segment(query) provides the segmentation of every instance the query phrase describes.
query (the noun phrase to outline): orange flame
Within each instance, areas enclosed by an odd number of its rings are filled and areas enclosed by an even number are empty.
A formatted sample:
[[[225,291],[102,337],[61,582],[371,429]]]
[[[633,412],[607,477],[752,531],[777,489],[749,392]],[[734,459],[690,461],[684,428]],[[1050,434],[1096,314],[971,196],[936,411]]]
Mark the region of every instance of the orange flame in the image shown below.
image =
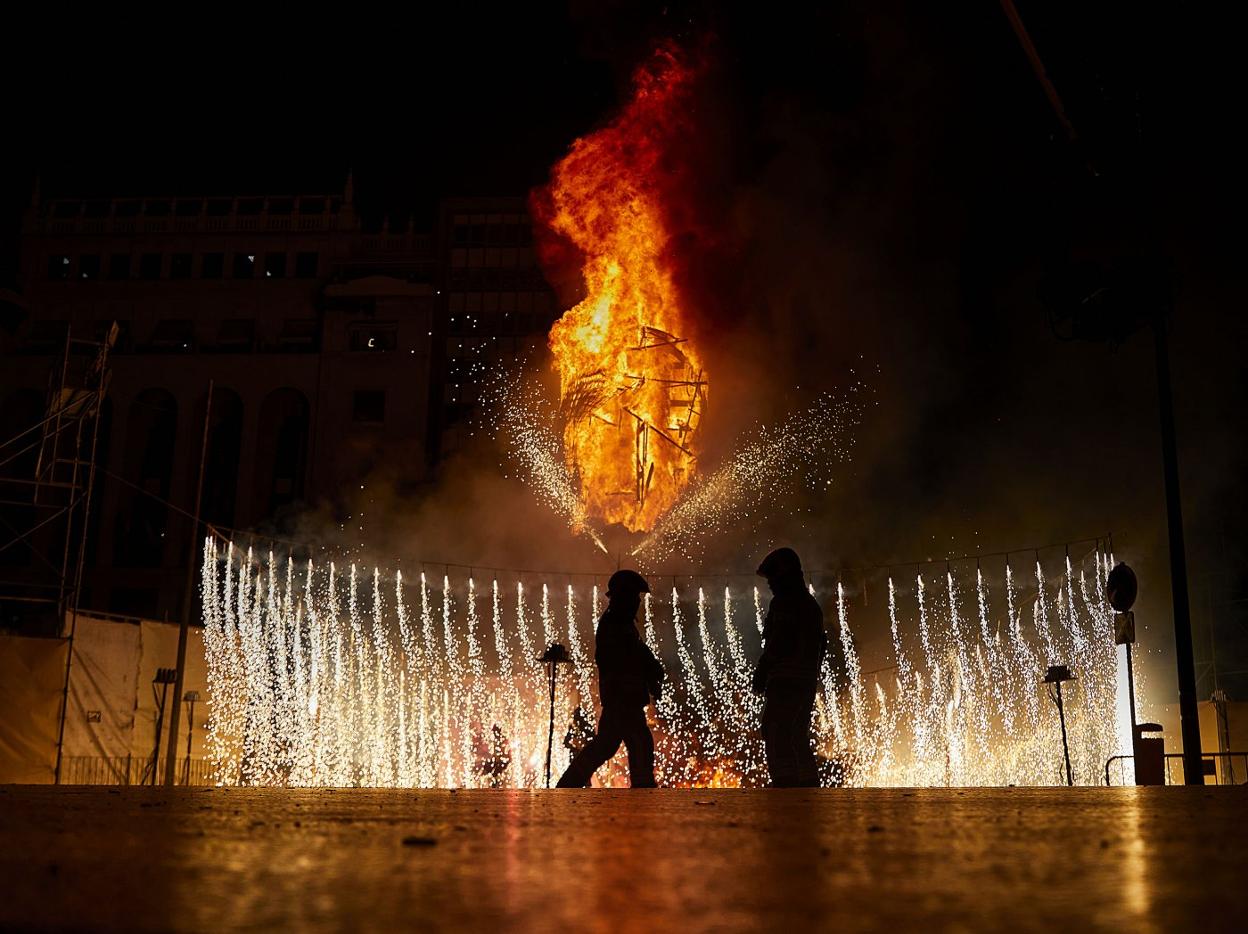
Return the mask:
[[[677,294],[661,183],[673,144],[686,131],[689,96],[696,71],[669,49],[662,49],[634,75],[635,95],[619,116],[601,130],[576,140],[567,156],[557,163],[538,209],[548,227],[574,244],[583,256],[582,275],[587,297],[554,323],[548,339],[560,380],[565,456],[577,482],[587,515],[637,531],[648,530],[674,503],[697,467],[699,422],[707,399],[707,374],[696,348],[688,338],[689,320]]]

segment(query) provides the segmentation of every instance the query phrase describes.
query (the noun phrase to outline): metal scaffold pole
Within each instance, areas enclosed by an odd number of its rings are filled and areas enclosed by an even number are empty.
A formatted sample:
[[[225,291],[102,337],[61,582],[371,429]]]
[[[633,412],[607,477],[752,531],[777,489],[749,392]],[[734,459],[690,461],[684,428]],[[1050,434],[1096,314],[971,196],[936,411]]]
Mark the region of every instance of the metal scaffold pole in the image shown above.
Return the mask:
[[[94,398],[89,410],[93,413],[90,451],[85,492],[81,499],[82,515],[72,592],[69,629],[66,641],[66,663],[58,728],[57,751],[53,783],[60,785],[62,773],[64,741],[77,621],[80,605],[83,573],[90,522],[90,509],[94,492],[99,434],[99,422],[108,382],[108,353],[117,335],[117,326],[114,322],[100,348],[96,362],[97,378],[93,394]],[[70,490],[70,498],[66,519],[66,555],[68,555],[69,538],[72,533],[78,477],[81,428],[80,422],[75,441],[73,483]],[[64,376],[63,372],[61,391],[57,399],[58,413],[57,424],[59,429],[61,412],[69,403],[64,391]],[[63,599],[58,602],[58,620],[63,620],[64,610]],[[55,455],[51,467],[53,481],[56,463]],[[62,595],[66,590],[64,578],[62,578]],[[54,453],[59,443],[59,437],[54,443]],[[71,338],[67,333],[67,349]]]
[[[190,615],[193,604],[193,592],[198,543],[203,482],[209,441],[214,382],[210,380],[208,386],[201,449],[201,457],[197,478],[192,525],[189,538],[184,596],[179,629],[174,696],[175,702],[171,711],[164,784],[169,787],[175,783],[176,771],[177,743],[180,716],[180,700],[183,694],[186,652]]]

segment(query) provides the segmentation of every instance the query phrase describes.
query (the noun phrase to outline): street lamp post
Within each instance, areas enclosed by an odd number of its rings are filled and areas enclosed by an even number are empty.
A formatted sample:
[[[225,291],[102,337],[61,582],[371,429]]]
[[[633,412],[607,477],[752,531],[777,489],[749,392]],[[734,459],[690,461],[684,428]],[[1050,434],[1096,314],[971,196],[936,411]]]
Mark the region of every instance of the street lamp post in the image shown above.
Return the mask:
[[[557,665],[569,663],[571,660],[565,647],[559,643],[552,643],[538,661],[548,666],[549,686],[549,722],[548,743],[545,768],[545,787],[550,788],[555,708]]]
[[[183,784],[190,785],[190,768],[194,722],[194,705],[200,698],[198,691],[187,691],[182,699],[188,704],[188,721],[186,763]]]

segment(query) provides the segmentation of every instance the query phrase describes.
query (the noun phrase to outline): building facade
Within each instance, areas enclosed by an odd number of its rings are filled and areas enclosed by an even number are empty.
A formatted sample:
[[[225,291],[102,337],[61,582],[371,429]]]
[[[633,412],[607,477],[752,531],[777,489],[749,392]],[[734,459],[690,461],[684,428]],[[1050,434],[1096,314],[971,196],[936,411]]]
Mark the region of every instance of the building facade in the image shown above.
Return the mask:
[[[544,345],[550,326],[558,316],[556,296],[539,269],[533,242],[532,227],[524,198],[458,198],[445,200],[441,205],[438,228],[439,261],[443,272],[442,296],[445,300],[445,368],[440,381],[442,392],[442,434],[439,444],[440,456],[450,456],[463,448],[496,371],[519,364]]]
[[[367,229],[359,222],[350,178],[343,193],[282,196],[33,200],[23,224],[18,323],[0,338],[5,369],[0,381],[0,441],[43,418],[69,335],[101,341],[114,321],[119,327],[100,427],[82,604],[93,609],[157,619],[179,615],[184,569],[210,380],[213,389],[201,513],[205,521],[226,529],[284,531],[308,504],[340,504],[343,491],[382,464],[402,465],[402,480],[415,486],[427,480],[439,459],[457,447],[457,433],[475,407],[484,361],[539,342],[553,316],[553,299],[534,262],[522,199],[461,200],[443,205],[436,231]],[[53,563],[39,552],[57,547],[49,531],[0,553],[5,576],[38,575]],[[6,504],[0,543],[30,518],[14,500]],[[29,453],[0,467],[0,475],[31,470]],[[23,607],[4,604],[7,625],[29,615]]]

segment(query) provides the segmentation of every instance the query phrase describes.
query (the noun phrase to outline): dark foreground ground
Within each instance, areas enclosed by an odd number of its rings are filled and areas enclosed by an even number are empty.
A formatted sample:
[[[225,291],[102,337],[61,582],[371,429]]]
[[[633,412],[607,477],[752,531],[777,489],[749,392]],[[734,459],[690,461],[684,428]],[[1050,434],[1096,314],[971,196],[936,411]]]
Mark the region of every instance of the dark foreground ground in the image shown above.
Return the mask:
[[[810,930],[1246,930],[1248,788],[737,791],[578,791],[574,792],[67,788],[0,786],[0,929],[225,930]]]

